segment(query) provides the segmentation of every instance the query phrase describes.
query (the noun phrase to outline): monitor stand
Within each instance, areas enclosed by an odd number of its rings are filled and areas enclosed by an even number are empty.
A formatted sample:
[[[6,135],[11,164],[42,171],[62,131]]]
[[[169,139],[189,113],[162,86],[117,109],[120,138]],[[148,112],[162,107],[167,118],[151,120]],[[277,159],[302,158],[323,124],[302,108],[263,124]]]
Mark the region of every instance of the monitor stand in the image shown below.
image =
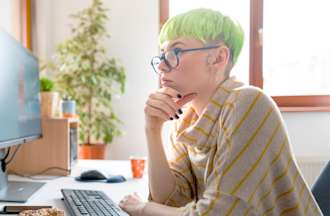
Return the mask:
[[[18,202],[23,203],[27,201],[32,195],[34,193],[46,183],[37,182],[19,181],[8,181],[8,178],[7,171],[3,172],[1,168],[1,164],[2,162],[0,160],[0,202]],[[0,158],[3,158],[4,154],[4,149],[0,149]]]

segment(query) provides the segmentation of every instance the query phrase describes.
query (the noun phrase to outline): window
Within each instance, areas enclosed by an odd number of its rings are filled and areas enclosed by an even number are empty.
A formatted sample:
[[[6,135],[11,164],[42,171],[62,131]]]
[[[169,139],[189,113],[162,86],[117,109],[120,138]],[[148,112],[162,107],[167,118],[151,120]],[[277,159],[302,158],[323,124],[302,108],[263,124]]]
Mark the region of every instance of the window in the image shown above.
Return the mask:
[[[330,17],[330,15],[325,13],[328,4],[326,0],[317,0],[313,2],[309,0],[299,1],[295,0],[291,2],[263,0],[251,0],[251,40],[250,83],[265,89],[268,94],[272,95],[282,111],[330,111],[329,78],[329,56],[329,43],[326,37],[330,33],[327,29],[322,27]],[[278,51],[281,46],[283,51]]]
[[[27,48],[31,49],[32,45],[31,36],[31,0],[0,0],[0,29],[2,29],[9,33],[19,41],[21,41],[23,45]]]
[[[183,0],[179,1],[169,0],[160,0],[160,21],[161,25],[171,16],[194,8],[201,7],[216,9],[237,19],[242,25],[245,32],[245,43],[242,52],[234,69],[233,74],[243,81],[264,89],[267,94],[272,96],[282,111],[330,111],[330,31],[327,22],[330,18],[330,14],[326,12],[330,5],[327,0],[306,0],[302,1],[298,0],[287,1],[281,0],[276,1],[270,0],[225,0],[221,1],[203,0]]]
[[[291,1],[280,0],[274,1],[270,0],[266,0],[264,4],[264,33],[263,64],[264,90],[272,95],[302,95],[306,94],[313,95],[325,95],[330,93],[330,28],[327,28],[330,19],[329,10],[330,4],[325,0],[304,1],[298,0],[289,0]],[[298,5],[300,10],[296,10],[293,14],[292,9],[297,7]]]

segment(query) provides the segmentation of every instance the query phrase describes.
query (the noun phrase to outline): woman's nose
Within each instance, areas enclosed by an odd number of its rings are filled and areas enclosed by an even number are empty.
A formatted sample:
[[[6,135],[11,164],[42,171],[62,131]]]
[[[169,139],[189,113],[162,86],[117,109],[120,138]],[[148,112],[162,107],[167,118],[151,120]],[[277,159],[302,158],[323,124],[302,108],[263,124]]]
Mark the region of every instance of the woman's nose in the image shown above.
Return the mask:
[[[160,72],[169,72],[170,70],[168,66],[167,65],[164,60],[161,60],[158,66],[157,65],[157,70]]]

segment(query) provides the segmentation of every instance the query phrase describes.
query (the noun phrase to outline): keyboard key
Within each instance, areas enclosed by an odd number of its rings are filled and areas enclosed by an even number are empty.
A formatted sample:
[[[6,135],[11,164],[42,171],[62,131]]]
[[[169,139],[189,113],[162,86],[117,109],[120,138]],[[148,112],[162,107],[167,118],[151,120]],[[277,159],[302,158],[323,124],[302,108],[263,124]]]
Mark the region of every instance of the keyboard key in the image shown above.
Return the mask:
[[[101,191],[91,190],[82,190],[62,189],[61,191],[64,197],[64,201],[72,216],[102,216],[128,216],[128,214],[120,209],[106,194]]]

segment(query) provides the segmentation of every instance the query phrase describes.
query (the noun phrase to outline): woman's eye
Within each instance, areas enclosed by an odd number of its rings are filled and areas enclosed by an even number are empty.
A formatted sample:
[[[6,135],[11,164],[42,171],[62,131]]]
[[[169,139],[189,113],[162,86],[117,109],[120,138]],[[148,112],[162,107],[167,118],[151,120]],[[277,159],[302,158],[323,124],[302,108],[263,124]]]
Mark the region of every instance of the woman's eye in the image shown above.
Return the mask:
[[[178,53],[183,49],[179,48],[175,48],[173,49],[174,53],[178,54],[176,53]]]

